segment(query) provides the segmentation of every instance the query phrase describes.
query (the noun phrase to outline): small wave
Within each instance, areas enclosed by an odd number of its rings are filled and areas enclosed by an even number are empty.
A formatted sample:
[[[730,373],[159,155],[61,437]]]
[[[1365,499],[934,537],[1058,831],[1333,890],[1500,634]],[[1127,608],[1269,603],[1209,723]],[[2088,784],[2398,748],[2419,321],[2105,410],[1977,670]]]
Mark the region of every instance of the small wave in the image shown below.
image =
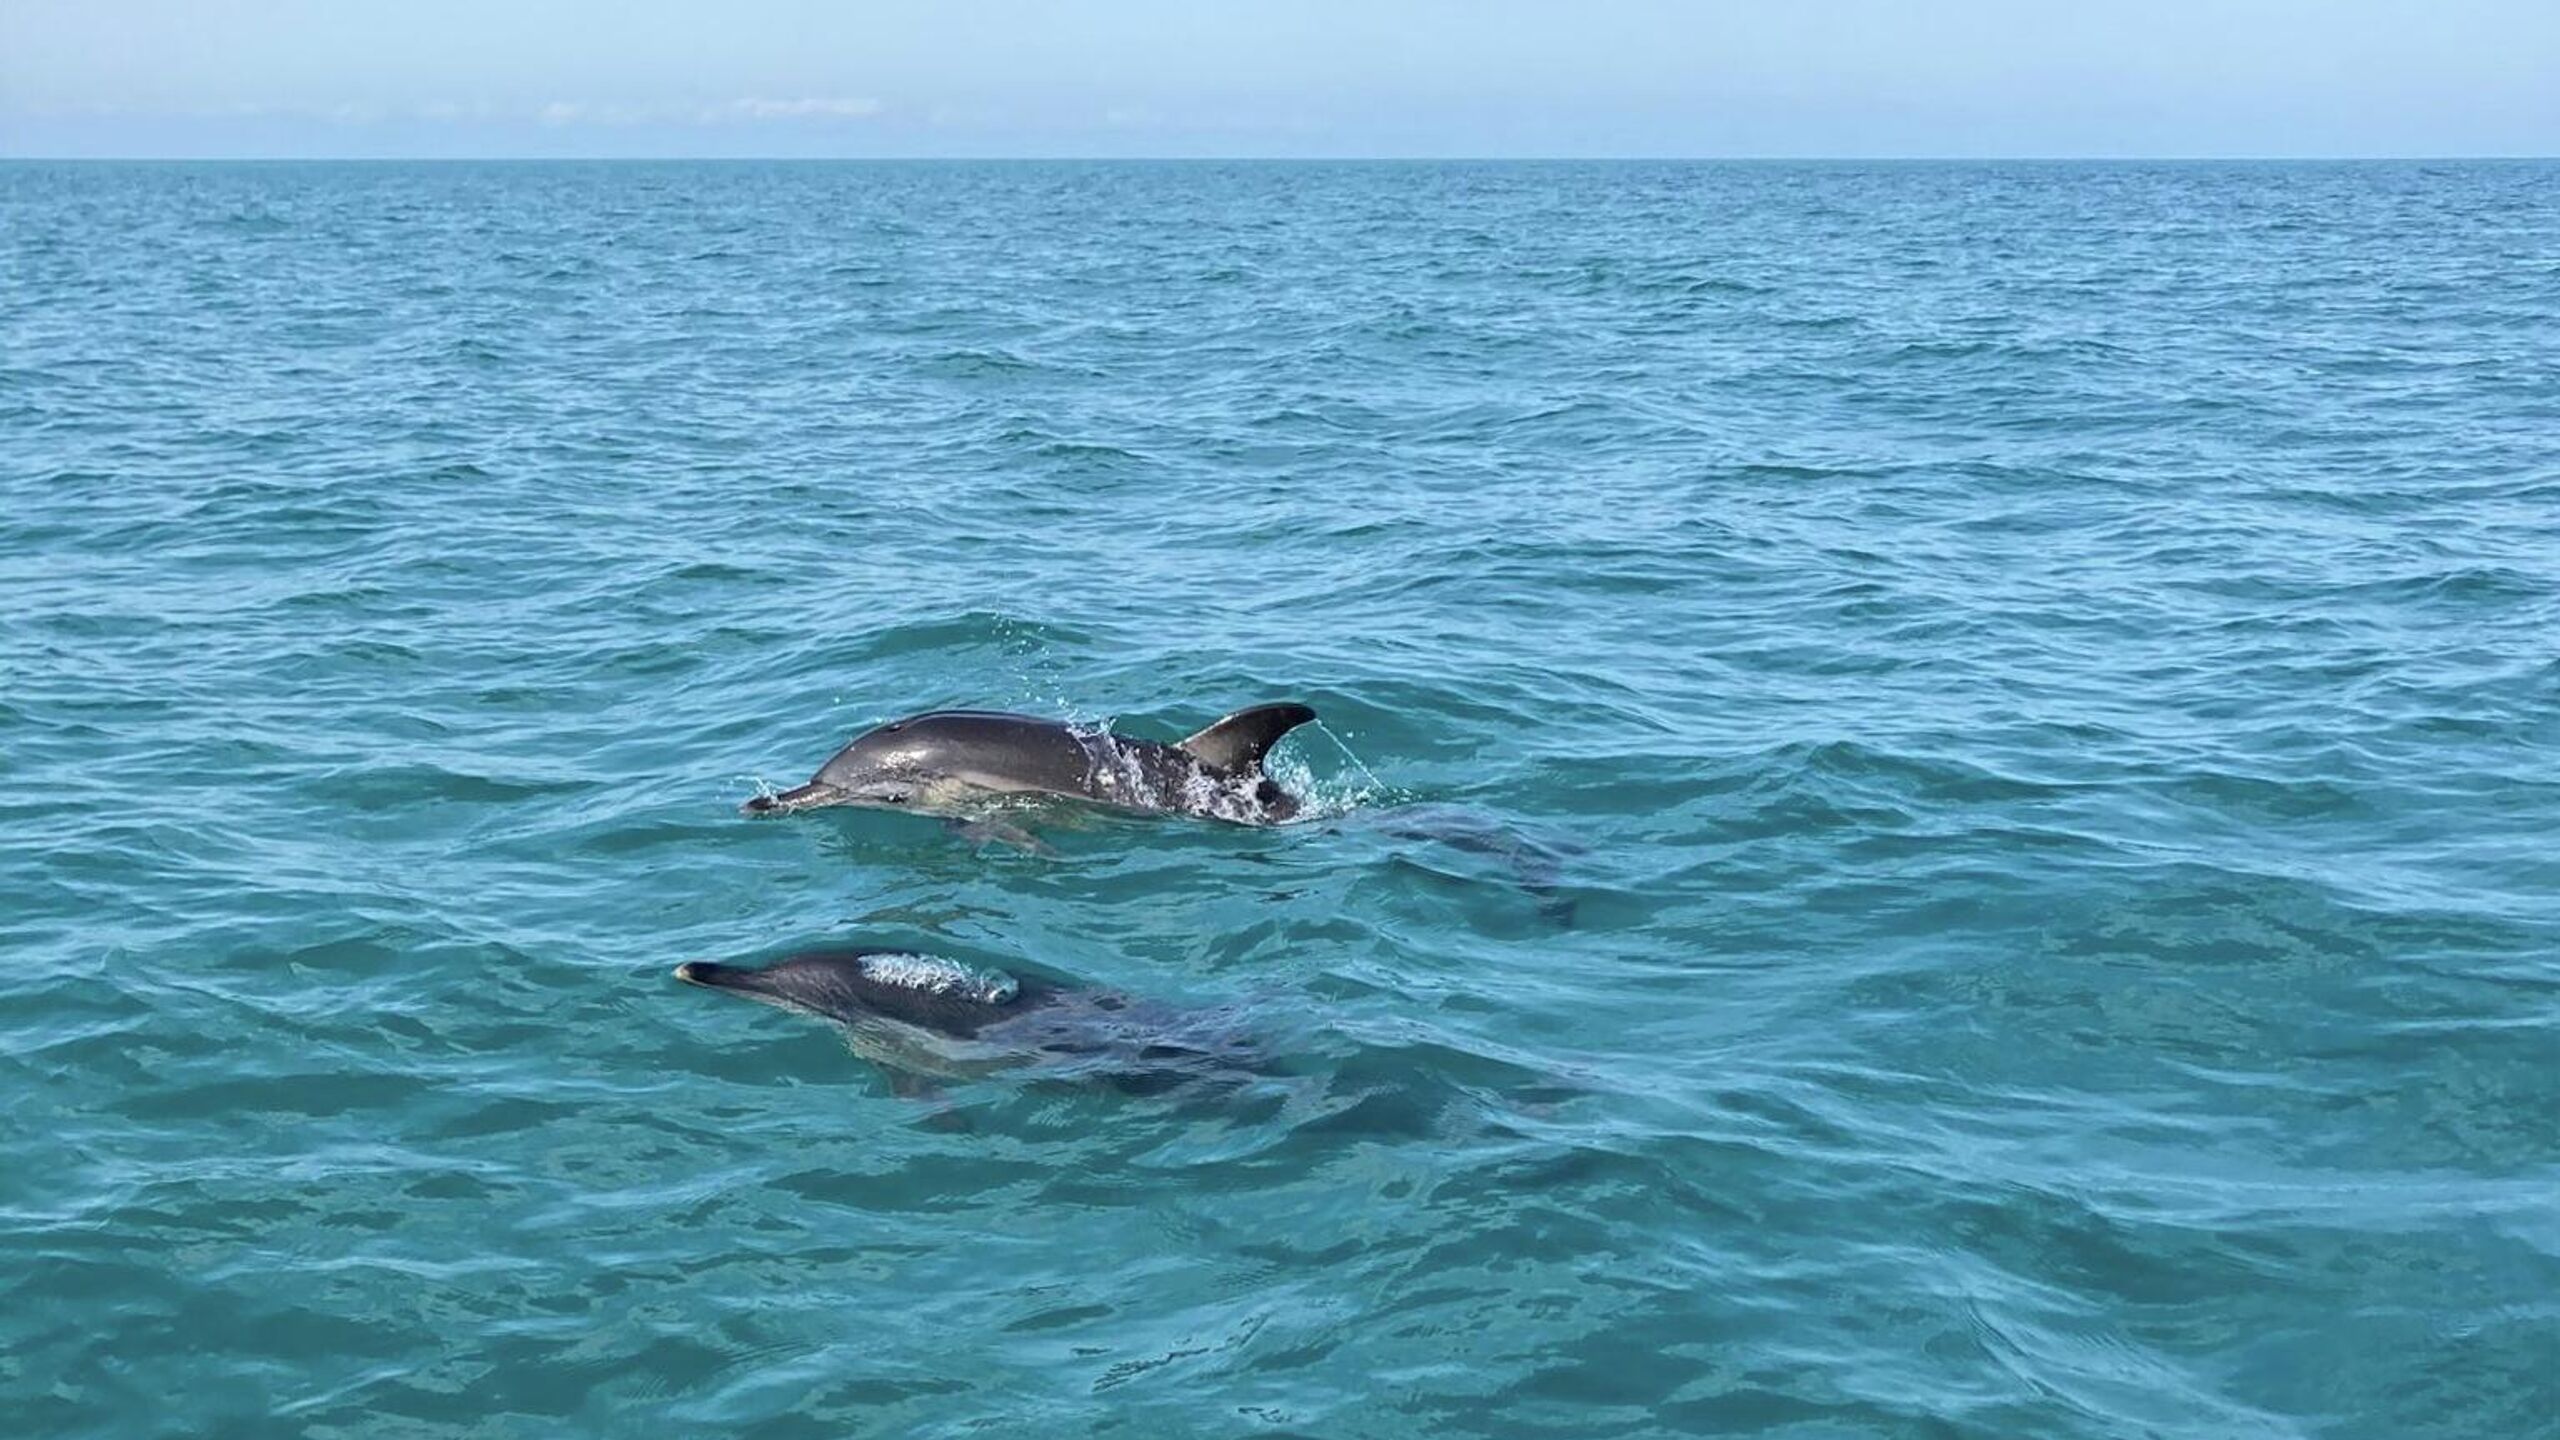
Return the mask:
[[[230,212],[220,217],[216,222],[221,228],[238,234],[258,236],[280,235],[295,229],[292,221],[263,209],[243,209]]]
[[[1087,648],[1098,641],[1097,634],[1063,622],[1037,620],[1005,612],[975,610],[938,619],[909,621],[874,631],[865,637],[863,648],[868,659],[883,661],[913,654],[984,648],[1008,655],[1029,655]]]
[[[942,352],[923,361],[924,372],[950,378],[966,379],[1026,375],[1046,368],[1037,361],[1002,348],[970,348]]]
[[[573,794],[583,787],[575,782],[522,780],[456,771],[425,763],[347,766],[304,781],[299,787],[308,798],[321,804],[363,811],[381,811],[416,805],[449,802],[476,805],[504,805]]]

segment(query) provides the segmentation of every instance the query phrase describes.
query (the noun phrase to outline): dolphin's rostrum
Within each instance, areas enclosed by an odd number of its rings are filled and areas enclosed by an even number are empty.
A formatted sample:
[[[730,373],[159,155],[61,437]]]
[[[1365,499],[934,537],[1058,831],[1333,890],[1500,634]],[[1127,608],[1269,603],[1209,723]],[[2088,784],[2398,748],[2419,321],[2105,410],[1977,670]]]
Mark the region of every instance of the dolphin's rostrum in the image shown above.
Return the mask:
[[[936,711],[889,722],[857,738],[825,763],[807,785],[745,802],[743,814],[772,815],[821,806],[857,805],[969,818],[1006,799],[1060,797],[1128,810],[1177,813],[1244,824],[1275,824],[1296,816],[1300,804],[1261,768],[1266,753],[1284,734],[1316,717],[1304,704],[1278,703],[1237,711],[1173,746],[1071,726],[1063,722],[992,711]]]

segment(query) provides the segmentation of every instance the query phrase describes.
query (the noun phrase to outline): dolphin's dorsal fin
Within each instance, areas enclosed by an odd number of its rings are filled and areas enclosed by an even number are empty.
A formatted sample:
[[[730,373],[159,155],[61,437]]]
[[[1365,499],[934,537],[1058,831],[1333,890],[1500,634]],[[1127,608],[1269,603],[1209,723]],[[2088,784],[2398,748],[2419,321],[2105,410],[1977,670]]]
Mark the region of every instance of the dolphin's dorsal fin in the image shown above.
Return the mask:
[[[1316,719],[1316,712],[1310,706],[1294,703],[1277,703],[1248,708],[1226,716],[1179,743],[1178,747],[1210,768],[1223,771],[1257,772],[1268,749],[1290,730]]]

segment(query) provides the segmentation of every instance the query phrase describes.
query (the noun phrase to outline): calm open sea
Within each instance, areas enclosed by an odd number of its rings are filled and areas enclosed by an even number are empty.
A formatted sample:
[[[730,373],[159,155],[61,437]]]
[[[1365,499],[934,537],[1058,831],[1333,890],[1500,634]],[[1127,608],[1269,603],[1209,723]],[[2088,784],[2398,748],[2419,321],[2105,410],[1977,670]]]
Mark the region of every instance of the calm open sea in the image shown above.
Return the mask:
[[[2560,1426],[2560,164],[50,164],[0,165],[0,1430],[12,1436],[1777,1435],[1796,1437],[2527,1437]],[[876,720],[945,704],[1012,708],[1170,738],[1251,701],[1316,704],[1280,765],[1314,814],[1274,831],[1126,819],[1046,829],[1054,854],[985,849],[913,816],[736,814]],[[1274,1062],[1239,1091],[1147,1096],[1010,1074],[905,1096],[825,1026],[675,984],[671,965],[836,941],[925,949],[1242,1017]]]

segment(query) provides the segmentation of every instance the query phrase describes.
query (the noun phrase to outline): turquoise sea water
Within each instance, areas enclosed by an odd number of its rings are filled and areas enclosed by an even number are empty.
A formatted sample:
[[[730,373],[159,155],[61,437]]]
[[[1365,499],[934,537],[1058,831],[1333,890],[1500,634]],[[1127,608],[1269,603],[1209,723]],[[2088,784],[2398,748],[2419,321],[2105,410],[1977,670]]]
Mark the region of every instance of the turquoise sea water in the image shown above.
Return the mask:
[[[2560,1430],[2560,166],[2498,165],[17,165],[0,177],[0,1334],[0,1429],[11,1435],[2533,1436]],[[913,816],[735,813],[878,719],[944,704],[1006,707],[1165,737],[1275,697],[1320,708],[1280,763],[1315,814],[1276,831],[1124,819],[1043,828],[1053,855],[984,848]],[[925,949],[1241,1019],[1276,1063],[1235,1093],[1139,1095],[1016,1073],[904,1096],[825,1026],[675,984],[671,966],[831,942]]]

